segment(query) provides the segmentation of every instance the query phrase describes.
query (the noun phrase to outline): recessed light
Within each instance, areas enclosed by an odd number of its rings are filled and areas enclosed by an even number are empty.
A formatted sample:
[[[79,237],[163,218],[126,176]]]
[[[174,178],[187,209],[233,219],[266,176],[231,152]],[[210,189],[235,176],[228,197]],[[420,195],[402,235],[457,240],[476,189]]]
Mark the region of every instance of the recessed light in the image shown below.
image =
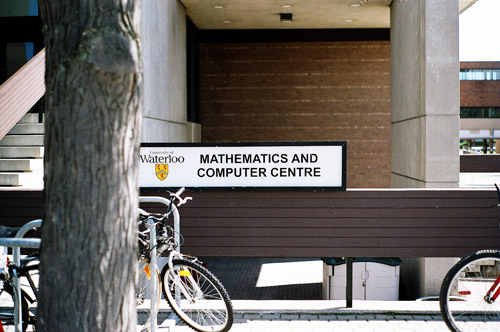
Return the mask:
[[[352,7],[359,7],[362,5],[359,3],[354,3],[349,5]]]
[[[294,7],[290,4],[286,4],[282,5],[282,8],[290,8]]]
[[[213,8],[216,9],[222,9],[225,7],[221,5],[214,5]]]
[[[354,21],[351,19],[345,19],[344,22],[348,23],[352,23]]]
[[[293,14],[291,13],[282,13],[278,14],[280,15],[280,21],[283,22],[292,22],[293,18]]]
[[[225,20],[223,21],[222,22],[222,23],[227,24],[229,24],[233,22],[229,20]]]

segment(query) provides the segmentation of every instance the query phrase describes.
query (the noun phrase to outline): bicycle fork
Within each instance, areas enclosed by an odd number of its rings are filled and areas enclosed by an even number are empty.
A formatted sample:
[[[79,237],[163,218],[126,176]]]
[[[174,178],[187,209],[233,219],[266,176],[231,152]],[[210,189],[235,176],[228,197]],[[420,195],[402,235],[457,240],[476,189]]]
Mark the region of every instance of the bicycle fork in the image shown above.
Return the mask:
[[[497,299],[500,294],[500,273],[492,286],[484,297],[484,299],[487,303],[491,304]]]
[[[196,303],[196,300],[203,294],[196,281],[190,272],[186,270],[180,270],[178,274],[174,272],[173,263],[173,257],[183,259],[183,257],[180,253],[176,251],[172,251],[169,256],[169,261],[168,261],[170,273],[174,281],[174,285],[176,286],[176,292],[175,296],[177,304],[180,304],[180,291],[189,302],[190,303]],[[193,292],[191,293],[186,289],[185,284],[187,284],[193,288]],[[189,282],[182,282],[181,278],[183,278]],[[192,294],[195,296],[193,298]]]

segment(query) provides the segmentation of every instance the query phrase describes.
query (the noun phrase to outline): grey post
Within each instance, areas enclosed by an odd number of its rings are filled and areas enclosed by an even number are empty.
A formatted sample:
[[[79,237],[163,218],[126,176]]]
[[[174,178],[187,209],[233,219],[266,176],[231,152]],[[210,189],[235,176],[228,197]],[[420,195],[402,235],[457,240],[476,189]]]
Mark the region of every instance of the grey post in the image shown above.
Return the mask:
[[[154,226],[154,222],[150,220],[147,226],[151,230],[150,243],[151,248],[153,248],[151,252],[150,268],[151,274],[150,292],[151,300],[151,332],[156,332],[157,328],[156,299],[157,294],[157,290],[154,289],[155,285],[155,279],[152,278],[157,278],[156,269],[156,230]],[[174,239],[178,245],[178,250],[180,253],[180,215],[174,203],[172,206],[173,210],[174,224]],[[165,205],[168,207],[170,205],[170,201],[163,197],[159,197],[139,196],[139,203],[160,203]]]

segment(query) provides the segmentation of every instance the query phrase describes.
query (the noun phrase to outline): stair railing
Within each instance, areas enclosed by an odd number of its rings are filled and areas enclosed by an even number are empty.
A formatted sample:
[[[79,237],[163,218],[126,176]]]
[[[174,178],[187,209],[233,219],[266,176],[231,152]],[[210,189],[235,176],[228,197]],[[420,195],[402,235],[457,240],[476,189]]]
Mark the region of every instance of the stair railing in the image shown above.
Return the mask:
[[[11,130],[45,93],[45,49],[43,49],[5,82],[0,87],[0,140]]]

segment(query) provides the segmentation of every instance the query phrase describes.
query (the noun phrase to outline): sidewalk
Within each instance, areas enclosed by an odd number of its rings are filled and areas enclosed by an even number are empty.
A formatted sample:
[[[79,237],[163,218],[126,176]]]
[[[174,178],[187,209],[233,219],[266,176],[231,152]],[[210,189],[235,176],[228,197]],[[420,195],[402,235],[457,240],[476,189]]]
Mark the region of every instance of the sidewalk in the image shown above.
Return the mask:
[[[435,332],[449,332],[440,314],[438,301],[353,301],[353,308],[346,308],[345,300],[321,301],[322,262],[318,267],[309,265],[305,269],[302,264],[310,264],[318,259],[236,258],[227,257],[223,258],[205,257],[201,259],[224,285],[231,297],[235,312],[234,323],[230,332],[362,332],[430,331]],[[158,316],[159,332],[175,332],[194,331],[175,319],[166,301],[162,299]],[[311,274],[314,274],[314,281],[308,280]],[[302,275],[299,271],[307,271],[307,275]],[[268,269],[275,266],[278,269]]]
[[[234,323],[231,332],[335,332],[341,331],[348,332],[357,332],[364,331],[368,332],[423,331],[449,331],[440,317],[438,301],[353,301],[353,308],[345,308],[345,301],[257,301],[235,300],[233,304],[235,311]],[[158,322],[164,325],[158,331],[180,332],[193,330],[178,322],[171,320],[165,321],[167,314],[167,310],[162,302]]]

